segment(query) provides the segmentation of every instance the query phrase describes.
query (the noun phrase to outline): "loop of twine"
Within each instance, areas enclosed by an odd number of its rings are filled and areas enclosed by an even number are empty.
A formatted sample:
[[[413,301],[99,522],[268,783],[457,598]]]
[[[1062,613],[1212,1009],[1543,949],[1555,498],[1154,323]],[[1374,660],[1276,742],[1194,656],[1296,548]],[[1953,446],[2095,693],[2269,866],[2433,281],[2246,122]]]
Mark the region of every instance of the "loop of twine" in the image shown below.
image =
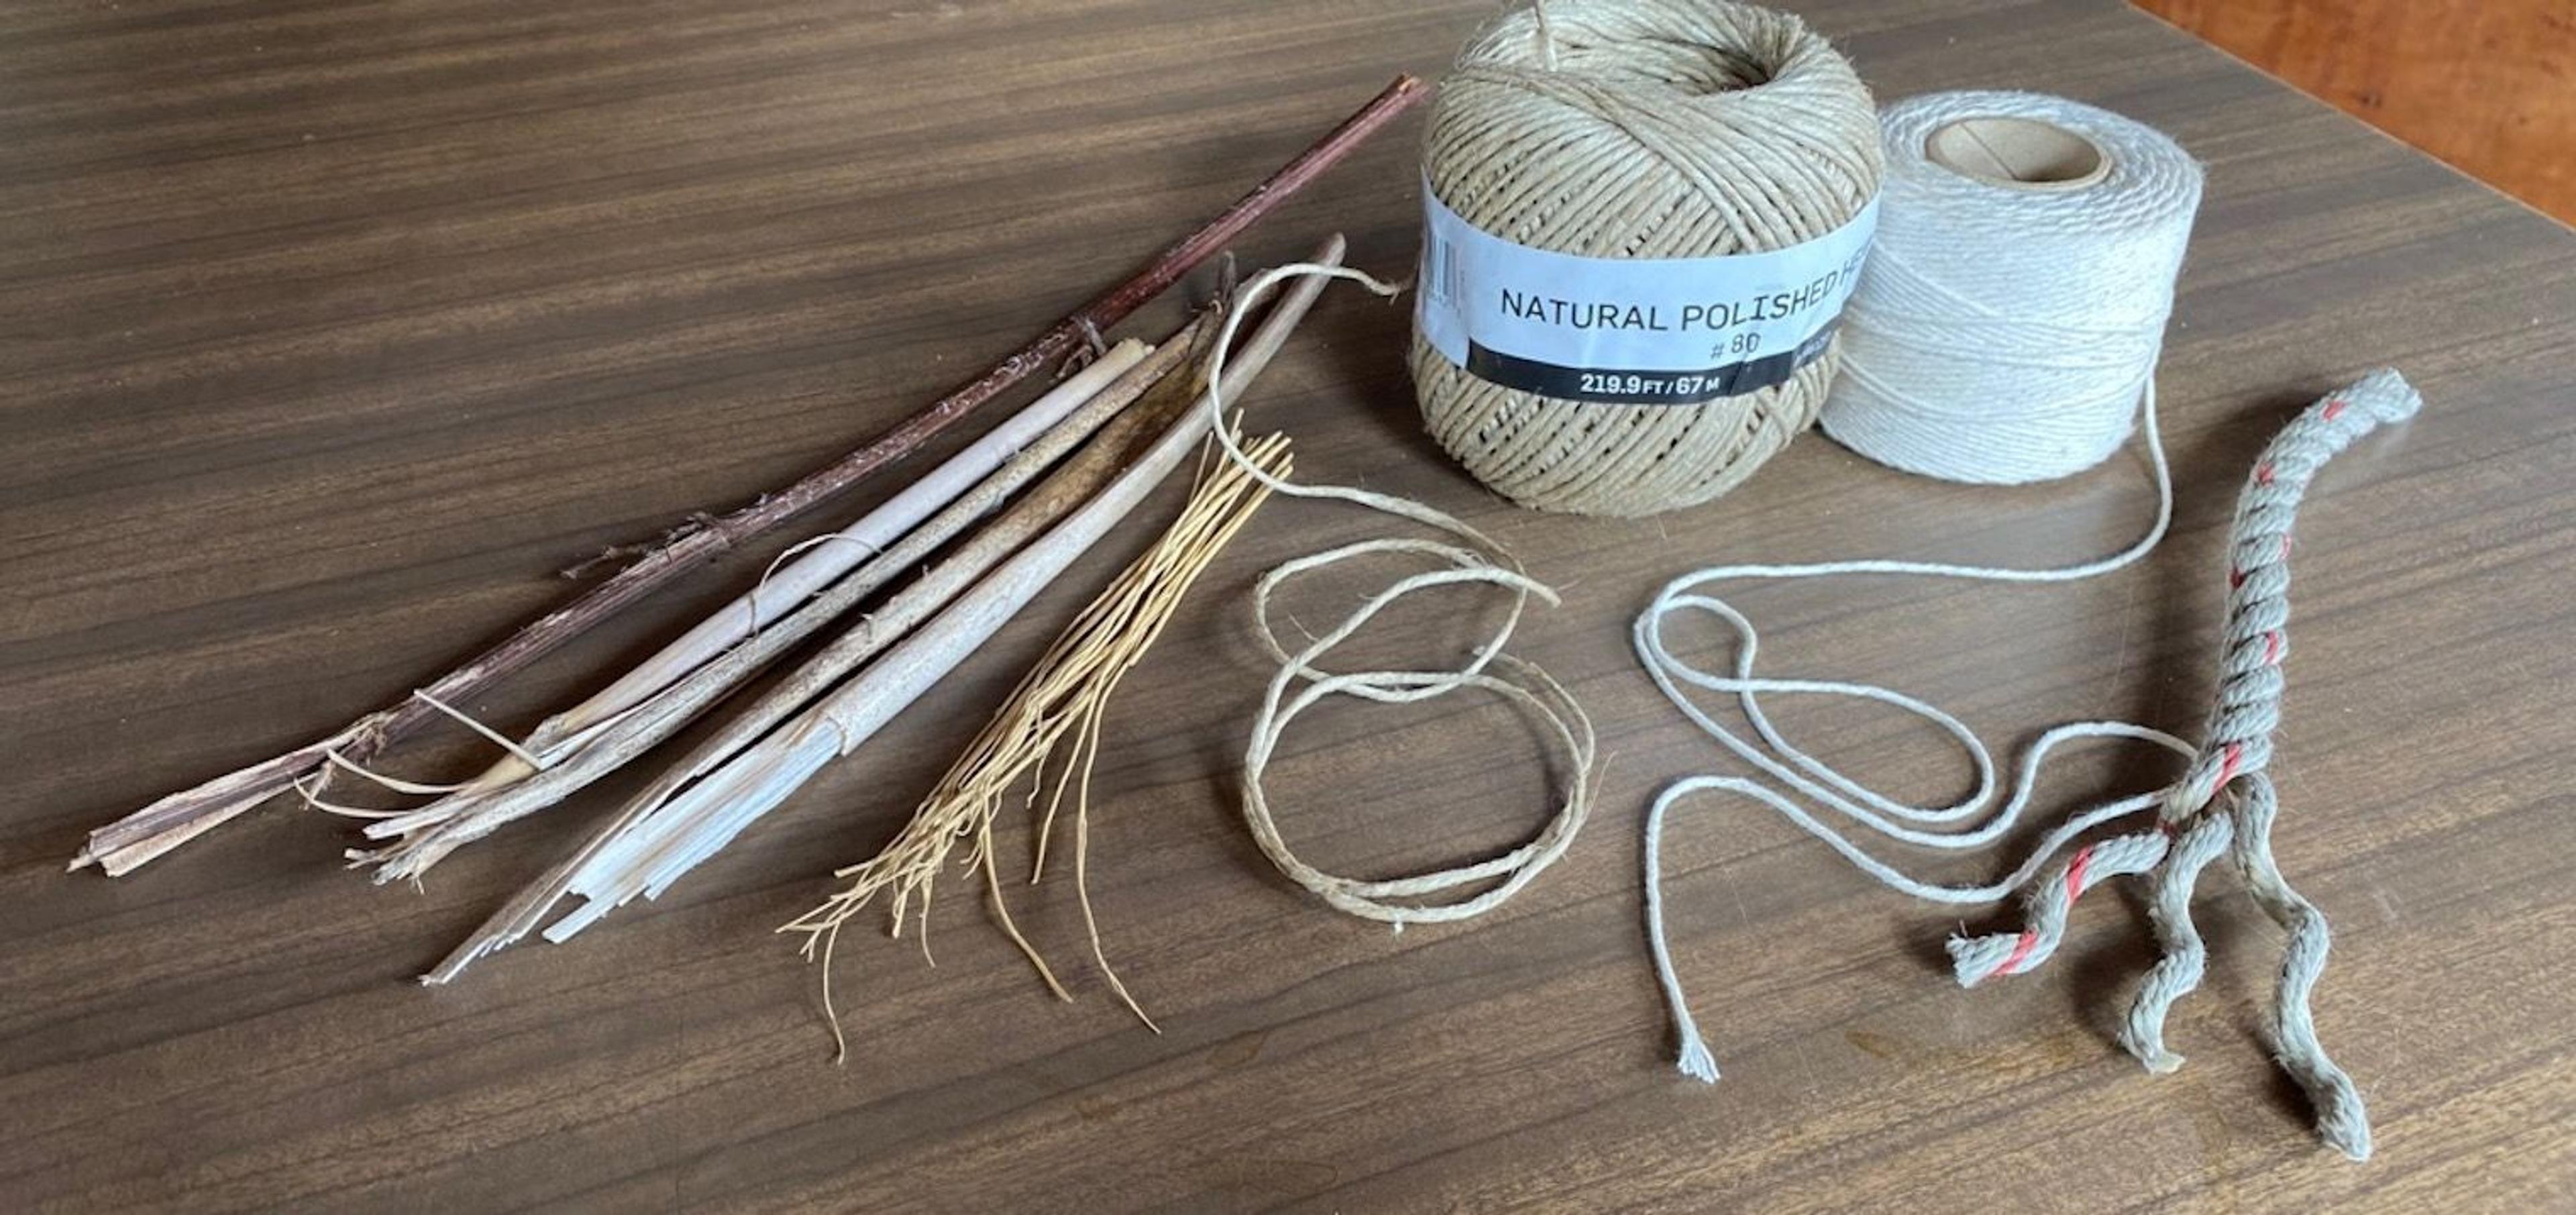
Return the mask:
[[[1397,925],[1467,919],[1497,907],[1564,854],[1587,815],[1597,743],[1592,725],[1570,693],[1542,670],[1501,651],[1513,627],[1509,619],[1478,647],[1471,662],[1456,670],[1380,670],[1327,674],[1314,664],[1399,598],[1441,586],[1474,583],[1502,586],[1515,592],[1514,618],[1528,595],[1555,604],[1554,591],[1516,571],[1489,564],[1481,555],[1459,547],[1420,541],[1376,540],[1348,545],[1270,570],[1256,586],[1255,609],[1264,645],[1281,660],[1255,717],[1243,775],[1244,814],[1257,845],[1282,873],[1344,913]],[[1530,842],[1482,862],[1382,881],[1331,874],[1300,859],[1280,836],[1262,781],[1288,725],[1302,712],[1330,696],[1343,695],[1386,703],[1418,701],[1469,688],[1495,692],[1541,724],[1567,762],[1569,787],[1548,823]],[[1440,557],[1458,568],[1407,576],[1379,592],[1332,629],[1293,655],[1280,644],[1269,623],[1269,600],[1281,584],[1301,574],[1366,554],[1404,552]],[[1499,878],[1498,884],[1455,903],[1413,901]]]
[[[1945,885],[1912,876],[1871,854],[1820,816],[1839,816],[1864,831],[1903,843],[1952,852],[1983,851],[2019,823],[2034,794],[2045,758],[2062,743],[2087,738],[2130,738],[2190,756],[2193,745],[2150,727],[2115,721],[2069,722],[2046,731],[2020,759],[2002,806],[1967,830],[1956,827],[1985,813],[2003,787],[1990,748],[1965,722],[1933,704],[1878,684],[1756,676],[1760,637],[1752,619],[1706,589],[1725,582],[1791,580],[1854,574],[1907,575],[2027,584],[2073,582],[2133,565],[2161,541],[2170,523],[2174,494],[2150,388],[2139,404],[2158,504],[2153,521],[2141,538],[2108,557],[2071,566],[2043,569],[2000,568],[1908,560],[1864,560],[1792,565],[1734,565],[1697,570],[1670,581],[1636,620],[1631,637],[1639,657],[1656,686],[1699,730],[1785,789],[1738,777],[1697,775],[1668,785],[1653,803],[1645,830],[1645,894],[1650,953],[1679,1041],[1681,1068],[1696,1078],[1714,1081],[1718,1072],[1692,1018],[1667,944],[1662,909],[1660,844],[1669,810],[1694,794],[1711,791],[1746,797],[1766,806],[1884,885],[1914,897],[1954,905],[1990,904],[2023,888],[2072,840],[2103,823],[2155,808],[2162,792],[2117,799],[2071,816],[2044,837],[2012,871],[1997,881],[1974,885]],[[1916,806],[1882,794],[1795,745],[1771,722],[1760,701],[1765,694],[1828,695],[1887,704],[1929,722],[1957,742],[1977,775],[1972,792],[1947,806]],[[1726,623],[1737,638],[1731,673],[1702,669],[1674,653],[1664,634],[1668,619],[1686,610]],[[1690,695],[1688,687],[1733,697],[1757,738],[1749,740],[1731,730]]]
[[[1423,524],[1465,540],[1474,547],[1418,539],[1384,538],[1352,543],[1289,561],[1265,573],[1256,585],[1253,605],[1258,638],[1280,666],[1268,684],[1248,742],[1241,780],[1244,818],[1258,846],[1283,874],[1339,911],[1393,925],[1464,920],[1500,906],[1564,854],[1589,813],[1598,740],[1588,717],[1564,687],[1538,667],[1503,652],[1531,597],[1555,606],[1556,592],[1519,570],[1505,549],[1469,524],[1421,502],[1353,487],[1294,483],[1258,467],[1228,431],[1221,394],[1212,388],[1206,395],[1223,455],[1278,495],[1346,501]],[[1300,859],[1280,835],[1263,779],[1285,729],[1299,714],[1329,696],[1342,695],[1385,703],[1415,702],[1469,688],[1498,694],[1541,724],[1568,762],[1567,788],[1549,822],[1530,841],[1494,857],[1442,870],[1387,879],[1360,879],[1331,874]],[[1463,584],[1495,585],[1512,593],[1510,611],[1458,669],[1327,672],[1319,662],[1399,598],[1439,587]],[[1354,558],[1389,553],[1431,557],[1448,567],[1407,576],[1375,594],[1322,636],[1294,651],[1281,642],[1271,620],[1271,596],[1288,581]],[[1218,381],[1238,323],[1264,293],[1293,278],[1320,276],[1352,281],[1381,296],[1393,296],[1401,287],[1348,268],[1299,263],[1268,270],[1244,284],[1211,352],[1210,379]],[[1455,901],[1423,901],[1487,881],[1493,885]]]

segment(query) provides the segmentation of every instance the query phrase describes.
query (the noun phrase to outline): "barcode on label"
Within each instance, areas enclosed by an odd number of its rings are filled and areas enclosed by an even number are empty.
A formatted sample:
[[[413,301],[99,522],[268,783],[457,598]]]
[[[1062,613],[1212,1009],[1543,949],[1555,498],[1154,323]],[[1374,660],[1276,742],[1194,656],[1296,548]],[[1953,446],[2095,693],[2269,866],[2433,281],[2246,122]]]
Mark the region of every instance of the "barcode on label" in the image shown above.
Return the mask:
[[[1436,232],[1426,232],[1429,265],[1424,288],[1435,302],[1453,305],[1465,296],[1464,270],[1452,244]]]

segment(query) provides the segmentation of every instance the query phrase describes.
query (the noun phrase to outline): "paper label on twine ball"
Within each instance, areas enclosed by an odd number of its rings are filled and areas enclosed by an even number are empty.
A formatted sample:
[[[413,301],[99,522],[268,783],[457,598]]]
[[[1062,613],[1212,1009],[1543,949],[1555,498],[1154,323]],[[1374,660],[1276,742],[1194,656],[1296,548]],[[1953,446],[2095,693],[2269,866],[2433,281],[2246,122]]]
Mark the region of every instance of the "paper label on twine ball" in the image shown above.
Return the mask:
[[[1469,374],[1499,385],[1552,398],[1615,404],[1695,404],[1778,385],[1824,353],[1860,274],[1879,211],[1875,197],[1840,228],[1800,244],[1757,253],[1677,259],[1597,258],[1526,247],[1475,227],[1446,206],[1425,182],[1426,219],[1416,323],[1427,343]]]

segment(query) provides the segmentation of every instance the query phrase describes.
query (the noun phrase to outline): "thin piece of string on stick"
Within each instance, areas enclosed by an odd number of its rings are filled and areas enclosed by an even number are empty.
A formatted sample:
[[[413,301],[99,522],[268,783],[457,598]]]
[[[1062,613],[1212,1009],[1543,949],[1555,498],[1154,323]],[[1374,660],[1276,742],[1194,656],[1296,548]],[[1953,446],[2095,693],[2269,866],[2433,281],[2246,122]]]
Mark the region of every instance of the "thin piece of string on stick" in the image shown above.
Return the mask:
[[[872,541],[839,530],[807,538],[789,546],[776,555],[766,566],[760,578],[742,600],[748,617],[741,644],[756,638],[771,618],[762,610],[761,597],[783,565],[808,551],[829,544],[849,544],[859,548],[864,559],[883,556],[884,547]]]
[[[342,816],[366,818],[393,818],[409,812],[405,810],[375,810],[328,802],[322,799],[330,769],[344,770],[394,792],[414,796],[444,796],[470,787],[466,783],[442,784],[411,781],[378,772],[347,758],[336,748],[323,748],[326,769],[310,778],[299,777],[289,782],[293,790],[309,808]],[[543,766],[537,757],[503,734],[426,691],[415,688],[411,695],[432,709],[455,720],[531,766]]]
[[[346,757],[335,748],[324,748],[326,771],[311,779],[297,778],[290,784],[307,808],[346,817],[389,819],[411,814],[409,809],[370,809],[323,800],[328,770],[343,770],[393,792],[414,796],[440,797],[486,786],[477,782],[433,783],[413,781],[373,770]],[[455,720],[502,749],[530,773],[549,770],[564,753],[636,712],[644,703],[630,704],[578,734],[557,740],[544,756],[423,690],[414,689],[413,696],[436,711]],[[738,646],[756,639],[764,625],[759,599],[781,567],[804,552],[832,543],[858,544],[868,556],[881,555],[882,549],[872,542],[837,531],[809,537],[785,548],[768,563],[758,581],[742,600],[750,614]],[[372,861],[372,852],[353,855]]]

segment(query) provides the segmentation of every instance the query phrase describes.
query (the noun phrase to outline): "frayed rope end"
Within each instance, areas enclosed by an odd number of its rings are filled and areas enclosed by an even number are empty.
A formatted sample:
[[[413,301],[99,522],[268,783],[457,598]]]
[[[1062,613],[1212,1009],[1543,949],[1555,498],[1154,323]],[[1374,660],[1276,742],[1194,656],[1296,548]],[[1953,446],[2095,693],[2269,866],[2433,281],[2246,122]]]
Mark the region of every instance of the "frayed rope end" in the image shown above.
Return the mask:
[[[2002,968],[2018,940],[2018,934],[1992,934],[1978,937],[1952,936],[1944,944],[1954,963],[1954,977],[1961,988],[1974,988]]]
[[[2359,406],[2376,421],[2391,424],[2409,420],[2421,411],[2423,403],[2420,393],[2393,368],[2380,368],[2372,371],[2338,394],[2330,394],[2328,401],[2338,396]]]
[[[2356,1110],[2346,1114],[2341,1112],[2320,1116],[2317,1125],[2318,1133],[2325,1143],[2340,1152],[2348,1159],[2356,1163],[2369,1161],[2373,1151],[2373,1142],[2366,1118]]]
[[[2178,1071],[2186,1061],[2185,1056],[2159,1046],[2150,1047],[2130,1046],[2131,1052],[2150,1073],[2158,1075],[2167,1075]]]
[[[2368,1161],[2373,1152],[2373,1139],[2366,1107],[2358,1090],[2344,1073],[2328,1064],[2323,1075],[2312,1073],[2290,1057],[2280,1057],[2281,1065],[2303,1084],[2315,1112],[2314,1128],[2322,1141],[2356,1163]]]
[[[1694,1027],[1685,1024],[1680,1030],[1680,1049],[1677,1056],[1677,1069],[1681,1074],[1705,1083],[1714,1084],[1720,1075],[1712,1054]]]

